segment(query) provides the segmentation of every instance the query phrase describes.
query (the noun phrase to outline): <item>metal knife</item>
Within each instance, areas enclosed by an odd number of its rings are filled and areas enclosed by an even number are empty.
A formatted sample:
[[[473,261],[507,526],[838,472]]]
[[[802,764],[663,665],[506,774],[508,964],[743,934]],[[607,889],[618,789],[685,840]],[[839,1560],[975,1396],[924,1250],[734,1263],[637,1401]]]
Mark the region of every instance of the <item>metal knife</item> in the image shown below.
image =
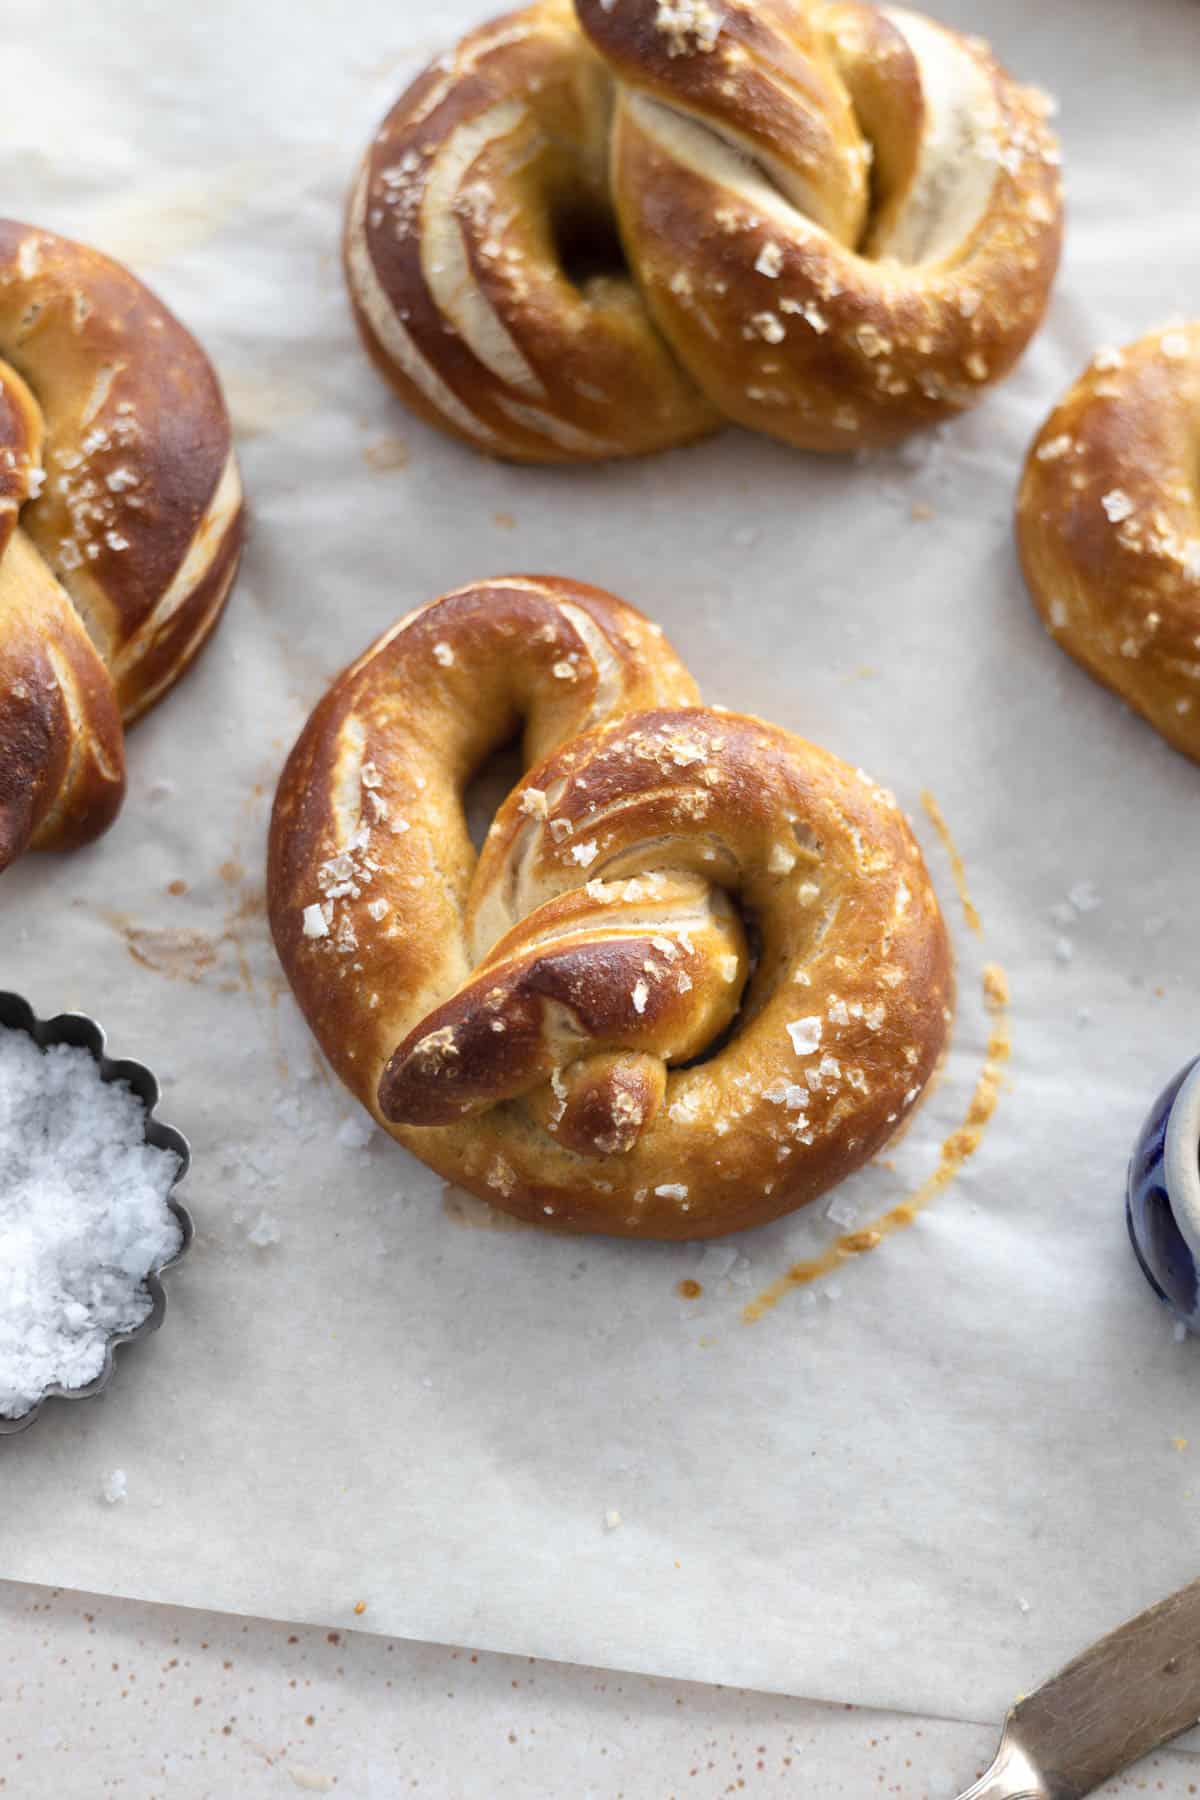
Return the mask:
[[[1081,1800],[1118,1772],[1200,1720],[1200,1581],[1196,1581],[1099,1640],[1008,1714],[998,1756],[985,1776],[959,1796],[959,1800]]]

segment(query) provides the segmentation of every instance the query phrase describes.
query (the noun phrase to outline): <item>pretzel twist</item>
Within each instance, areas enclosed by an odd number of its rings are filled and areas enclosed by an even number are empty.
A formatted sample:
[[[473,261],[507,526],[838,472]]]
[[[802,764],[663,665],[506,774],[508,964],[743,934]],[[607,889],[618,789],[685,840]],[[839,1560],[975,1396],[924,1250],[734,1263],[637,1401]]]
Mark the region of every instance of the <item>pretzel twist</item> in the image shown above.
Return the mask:
[[[558,578],[514,577],[464,588],[403,619],[333,684],[306,725],[280,780],[271,827],[268,890],[271,925],[283,966],[316,1037],[342,1079],[392,1134],[443,1175],[524,1219],[576,1230],[659,1237],[701,1237],[761,1222],[806,1202],[867,1160],[905,1118],[936,1064],[949,1025],[949,959],[943,923],[916,844],[891,795],[829,754],[767,723],[698,705],[693,681],[652,624],[612,595]],[[499,808],[478,859],[467,835],[462,795],[473,770],[522,726],[527,773]]]
[[[1052,636],[1096,678],[1119,694],[1176,748],[1200,762],[1200,322],[1153,332],[1122,349],[1101,350],[1042,425],[1027,458],[1017,500],[1017,541],[1030,593]]]
[[[806,449],[845,450],[889,443],[968,406],[1019,357],[1044,312],[1062,238],[1058,159],[1043,96],[1015,84],[982,45],[908,11],[838,0],[542,0],[475,32],[415,82],[389,113],[364,158],[349,208],[344,249],[350,293],[365,344],[383,373],[417,412],[490,453],[527,461],[572,461],[640,453],[686,442],[733,420]]]
[[[213,370],[193,338],[130,272],[89,248],[15,222],[0,220],[0,871],[27,847],[64,848],[92,839],[113,822],[125,792],[123,727],[152,706],[183,672],[217,621],[236,572],[242,529],[241,495],[228,420]]]

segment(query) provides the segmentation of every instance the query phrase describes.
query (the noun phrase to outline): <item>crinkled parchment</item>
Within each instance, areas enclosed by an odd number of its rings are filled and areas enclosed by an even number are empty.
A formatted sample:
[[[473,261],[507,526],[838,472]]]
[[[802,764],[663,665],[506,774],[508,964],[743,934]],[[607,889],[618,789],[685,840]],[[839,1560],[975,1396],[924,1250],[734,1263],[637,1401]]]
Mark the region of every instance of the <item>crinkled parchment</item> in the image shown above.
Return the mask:
[[[389,398],[354,340],[337,262],[340,206],[359,149],[408,74],[475,12],[468,0],[432,11],[405,0],[161,8],[10,5],[1,142],[7,209],[128,258],[200,334],[221,370],[237,424],[253,525],[244,571],[223,630],[192,677],[132,738],[130,802],[108,839],[73,858],[26,858],[0,890],[0,977],[46,1011],[82,1006],[165,1078],[163,1113],[192,1137],[196,1248],[174,1277],[163,1333],[127,1354],[104,1401],[54,1407],[3,1451],[0,1575],[282,1617],[361,1622],[386,1631],[830,1697],[987,1718],[1094,1634],[1198,1572],[1200,1501],[1196,1360],[1147,1291],[1125,1244],[1121,1180],[1132,1133],[1159,1084],[1197,1047],[1196,897],[1200,889],[1200,775],[1077,670],[1044,635],[1023,592],[1010,541],[1019,458],[1040,417],[1091,352],[1196,304],[1200,238],[1184,154],[1194,148],[1200,11],[1186,0],[950,4],[948,15],[993,37],[1010,66],[1061,95],[1070,244],[1049,322],[1012,380],[931,442],[855,463],[804,457],[733,431],[689,452],[586,472],[496,466],[424,429]],[[261,913],[264,827],[280,761],[329,676],[406,608],[465,579],[512,569],[559,569],[612,587],[660,619],[710,696],[806,733],[894,786],[919,827],[959,943],[962,1014],[944,1081],[902,1144],[843,1191],[839,1211],[867,1219],[929,1175],[980,1074],[990,1022],[978,992],[984,963],[1003,964],[1012,986],[1010,1079],[978,1152],[914,1226],[746,1326],[745,1302],[837,1230],[822,1208],[712,1252],[470,1228],[434,1178],[378,1133],[367,1146],[284,991]],[[945,853],[919,805],[930,789],[960,846],[985,935],[965,930]],[[102,1475],[127,1470],[127,1502],[99,1504]]]

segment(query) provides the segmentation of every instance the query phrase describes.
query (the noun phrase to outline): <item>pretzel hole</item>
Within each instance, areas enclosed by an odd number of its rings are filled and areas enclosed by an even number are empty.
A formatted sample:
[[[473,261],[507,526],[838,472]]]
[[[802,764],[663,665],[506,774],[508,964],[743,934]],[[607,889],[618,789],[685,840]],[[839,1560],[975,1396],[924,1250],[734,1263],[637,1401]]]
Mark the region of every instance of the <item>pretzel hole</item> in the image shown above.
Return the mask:
[[[517,786],[525,770],[525,762],[520,737],[514,737],[489,753],[476,769],[464,789],[462,803],[468,834],[476,851],[481,850],[497,811],[510,792]]]
[[[671,1074],[697,1067],[715,1059],[745,1027],[759,1009],[764,997],[758,990],[757,978],[762,961],[763,937],[755,917],[735,890],[725,888],[724,893],[731,909],[740,921],[746,940],[748,962],[737,1008],[725,1028],[688,1061],[670,1063]]]
[[[555,252],[567,279],[581,291],[596,279],[629,279],[629,270],[613,213],[599,203],[577,197],[561,206],[552,214],[551,223]]]
[[[881,159],[873,140],[864,134],[864,142],[869,145],[872,159],[868,170],[866,205],[862,228],[855,249],[858,254],[869,259],[876,257],[875,237],[879,227],[886,220],[895,185],[893,180],[885,179],[886,171],[881,166]]]

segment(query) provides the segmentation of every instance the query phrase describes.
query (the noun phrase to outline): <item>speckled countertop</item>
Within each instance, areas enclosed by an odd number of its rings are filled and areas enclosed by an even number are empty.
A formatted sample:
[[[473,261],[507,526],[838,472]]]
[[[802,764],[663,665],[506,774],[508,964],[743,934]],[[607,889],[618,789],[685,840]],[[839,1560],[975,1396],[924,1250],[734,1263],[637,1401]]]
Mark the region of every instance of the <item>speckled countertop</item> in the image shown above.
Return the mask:
[[[573,1800],[717,1800],[717,1796],[896,1796],[911,1800],[948,1800],[991,1759],[995,1730],[389,1639],[365,1631],[337,1632],[0,1582],[0,1795],[11,1800],[253,1800],[329,1792],[350,1800],[396,1800],[408,1794],[470,1800],[571,1796]],[[1165,1752],[1104,1789],[1105,1794],[1185,1796],[1200,1793],[1200,1758]]]

